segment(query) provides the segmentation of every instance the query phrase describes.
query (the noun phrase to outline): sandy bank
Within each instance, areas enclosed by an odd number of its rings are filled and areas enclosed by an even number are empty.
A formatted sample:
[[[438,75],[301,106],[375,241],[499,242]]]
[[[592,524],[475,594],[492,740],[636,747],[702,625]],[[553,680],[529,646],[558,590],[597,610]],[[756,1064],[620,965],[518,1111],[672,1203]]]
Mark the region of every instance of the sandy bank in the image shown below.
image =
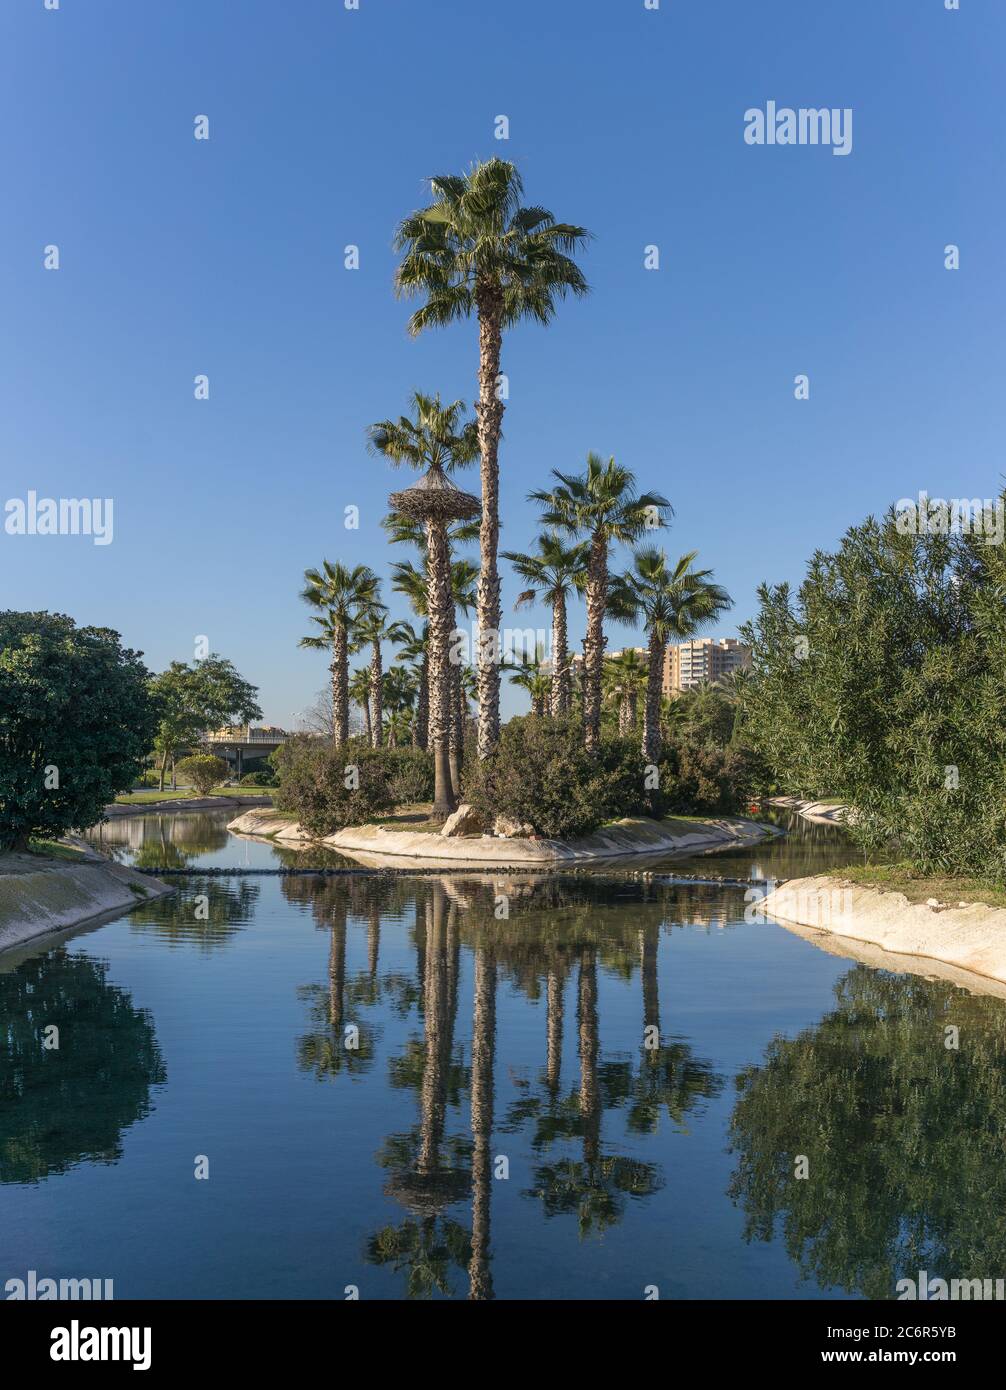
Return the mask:
[[[879,947],[886,953],[937,963],[1006,985],[1006,910],[979,904],[935,906],[910,902],[904,893],[852,884],[832,875],[789,880],[768,894],[760,904],[766,916],[785,925],[795,924],[821,933]],[[892,963],[890,969],[904,968]]]
[[[809,801],[796,797],[782,796],[769,799],[769,804],[793,810],[809,821],[817,823],[841,825],[849,817],[849,807],[843,804]]]
[[[365,856],[367,861],[393,859],[474,866],[565,865],[618,859],[640,854],[668,853],[749,844],[780,833],[776,828],[740,818],[726,817],[700,822],[623,819],[581,839],[567,841],[480,836],[449,838],[434,834],[368,825],[347,828],[315,842],[349,857]],[[273,812],[252,810],[231,821],[228,828],[237,833],[271,837],[282,843],[305,845],[313,842],[296,822],[280,818]]]
[[[0,952],[53,932],[75,927],[99,917],[122,912],[173,890],[166,884],[93,854],[82,855],[79,862],[20,853],[0,854]]]

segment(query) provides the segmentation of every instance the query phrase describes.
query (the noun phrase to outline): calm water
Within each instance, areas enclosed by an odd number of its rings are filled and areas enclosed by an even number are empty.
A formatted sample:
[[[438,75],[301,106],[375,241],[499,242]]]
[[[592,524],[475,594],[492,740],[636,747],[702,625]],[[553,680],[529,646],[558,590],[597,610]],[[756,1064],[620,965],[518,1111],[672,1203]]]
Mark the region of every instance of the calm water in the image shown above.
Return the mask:
[[[653,1284],[664,1298],[893,1296],[896,1278],[911,1272],[1000,1277],[1006,1268],[1003,1142],[1006,1135],[1006,1007],[937,982],[882,972],[830,955],[775,925],[745,924],[743,890],[606,877],[452,875],[398,878],[184,878],[178,895],[42,950],[0,957],[0,1282],[33,1269],[46,1276],[114,1278],[116,1297],[342,1298],[355,1285],[361,1297],[638,1298]],[[130,819],[104,828],[103,845],[140,864],[276,865],[274,849],[227,836],[224,814]],[[803,826],[788,841],[672,866],[740,876],[800,873],[853,857],[835,830]],[[942,1046],[947,1022],[961,1026],[960,1051]],[[60,1049],[42,1048],[42,1028],[58,1025]],[[792,1177],[797,1154],[809,1157],[809,1178]],[[193,1177],[199,1155],[208,1162],[209,1180]]]

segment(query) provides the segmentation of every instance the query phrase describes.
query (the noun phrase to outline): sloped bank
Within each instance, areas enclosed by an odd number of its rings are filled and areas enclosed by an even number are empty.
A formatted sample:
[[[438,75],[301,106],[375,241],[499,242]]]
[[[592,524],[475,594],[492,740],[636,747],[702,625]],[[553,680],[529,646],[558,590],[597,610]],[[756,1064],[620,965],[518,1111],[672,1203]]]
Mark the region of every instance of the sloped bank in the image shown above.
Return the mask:
[[[874,945],[889,953],[932,961],[1006,984],[1006,910],[981,903],[958,904],[914,903],[899,891],[859,885],[831,875],[788,880],[768,894],[760,904],[766,915],[785,925],[793,924],[825,934]]]
[[[451,837],[419,831],[391,830],[375,825],[351,826],[314,842],[350,857],[356,854],[436,862],[497,867],[525,865],[553,866],[617,859],[639,854],[667,853],[747,845],[783,833],[774,827],[736,817],[720,817],[702,821],[623,819],[580,839],[567,841],[482,835]],[[231,821],[227,828],[236,833],[271,838],[286,844],[305,845],[313,841],[296,822],[279,816],[274,811],[251,810]]]
[[[53,932],[75,927],[106,915],[117,914],[172,891],[171,886],[92,853],[81,853],[79,862],[22,853],[0,853],[0,952]]]

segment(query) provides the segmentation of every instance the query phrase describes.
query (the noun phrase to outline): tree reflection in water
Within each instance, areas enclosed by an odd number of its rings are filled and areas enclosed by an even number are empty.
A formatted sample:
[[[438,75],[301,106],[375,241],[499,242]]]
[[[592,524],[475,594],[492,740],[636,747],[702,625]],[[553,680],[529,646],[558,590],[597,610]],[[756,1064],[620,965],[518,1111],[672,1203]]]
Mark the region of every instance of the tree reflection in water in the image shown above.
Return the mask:
[[[877,1299],[895,1298],[897,1280],[927,1269],[933,1277],[1000,1277],[1006,1267],[1006,1010],[998,999],[971,995],[946,983],[882,972],[860,965],[849,971],[836,986],[836,1008],[794,1039],[776,1038],[767,1048],[764,1062],[743,1072],[731,1125],[732,1147],[739,1157],[729,1193],[745,1212],[748,1240],[771,1240],[779,1227],[788,1252],[805,1278]],[[797,1180],[793,1166],[798,1153],[809,1159],[809,1177]],[[959,1027],[959,1051],[945,1046],[947,1025]]]
[[[663,1111],[676,1126],[722,1084],[708,1063],[694,1057],[686,1041],[661,1037],[656,971],[659,936],[674,920],[695,921],[695,897],[666,886],[545,878],[452,875],[409,879],[297,878],[282,881],[285,895],[310,907],[317,923],[331,933],[328,986],[301,987],[315,1026],[299,1043],[300,1065],[332,1079],[366,1070],[373,1062],[377,1034],[366,1013],[382,1000],[407,1017],[414,1007],[422,1021],[422,1035],[409,1039],[388,1064],[391,1085],[415,1094],[417,1123],[386,1138],[376,1160],[388,1173],[384,1191],[405,1209],[406,1220],[380,1228],[366,1241],[365,1258],[400,1273],[408,1297],[467,1295],[480,1301],[494,1297],[491,1241],[497,1046],[496,996],[501,978],[530,998],[547,1000],[540,1081],[520,1083],[524,1092],[499,1120],[502,1131],[525,1131],[535,1159],[533,1188],[527,1192],[549,1217],[573,1216],[583,1236],[621,1220],[627,1200],[647,1198],[663,1185],[659,1166],[613,1150],[603,1135],[604,1112],[621,1109],[630,1132],[651,1133]],[[598,971],[627,979],[640,972],[643,1022],[652,1025],[649,1047],[641,1039],[636,1059],[601,1051]],[[414,920],[415,977],[380,972],[380,922],[389,913]],[[567,983],[576,978],[579,1081],[565,1090],[562,1075],[563,1006]],[[471,958],[471,1042],[467,1048],[457,1036],[462,951]],[[351,977],[346,968],[347,933],[354,924],[366,931],[366,969]],[[350,1022],[360,1028],[360,1049],[345,1047],[344,1029]],[[498,919],[495,906],[505,893],[510,914]],[[634,898],[636,911],[626,913],[626,896]],[[461,1121],[467,1092],[467,1126]]]
[[[85,1162],[113,1163],[121,1157],[121,1133],[150,1112],[150,1088],[167,1080],[162,1058],[148,1012],[136,1009],[126,993],[106,981],[107,964],[59,948],[24,960],[14,968],[0,973],[0,1016],[5,1020],[0,1035],[0,1183],[35,1183]],[[59,1029],[59,1048],[45,1047],[45,1030],[52,1024]]]

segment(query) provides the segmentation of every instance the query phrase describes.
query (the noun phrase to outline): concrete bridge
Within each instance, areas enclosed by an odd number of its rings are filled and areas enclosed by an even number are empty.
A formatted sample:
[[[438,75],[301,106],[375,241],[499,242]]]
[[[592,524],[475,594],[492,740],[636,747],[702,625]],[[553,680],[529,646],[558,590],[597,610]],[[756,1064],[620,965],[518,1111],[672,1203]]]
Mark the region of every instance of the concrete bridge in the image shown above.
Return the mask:
[[[206,751],[225,760],[239,779],[242,775],[245,761],[267,757],[289,737],[286,731],[274,726],[251,726],[247,725],[213,731],[205,736]]]

